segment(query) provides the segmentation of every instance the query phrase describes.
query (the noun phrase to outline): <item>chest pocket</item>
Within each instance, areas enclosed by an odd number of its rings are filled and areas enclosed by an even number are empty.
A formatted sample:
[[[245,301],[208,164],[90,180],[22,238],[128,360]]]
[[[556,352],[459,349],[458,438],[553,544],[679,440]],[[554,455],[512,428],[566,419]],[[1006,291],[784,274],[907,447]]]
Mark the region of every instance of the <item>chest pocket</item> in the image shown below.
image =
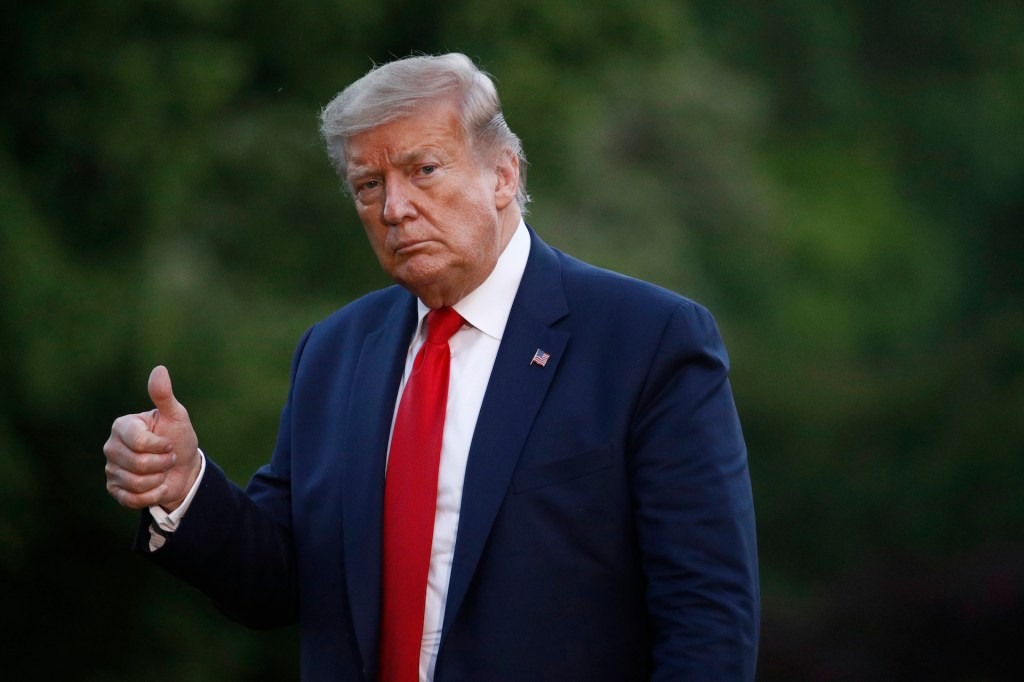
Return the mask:
[[[513,491],[517,494],[547,486],[558,484],[588,475],[608,468],[612,461],[610,445],[605,445],[584,451],[553,461],[529,467],[517,472],[513,478]]]

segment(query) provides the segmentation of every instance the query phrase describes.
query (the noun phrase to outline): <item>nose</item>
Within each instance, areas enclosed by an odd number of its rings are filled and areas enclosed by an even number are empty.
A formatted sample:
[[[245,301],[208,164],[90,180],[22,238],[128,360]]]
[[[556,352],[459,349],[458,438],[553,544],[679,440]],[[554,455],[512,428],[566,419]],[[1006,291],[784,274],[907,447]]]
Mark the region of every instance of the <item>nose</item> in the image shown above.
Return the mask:
[[[397,225],[406,220],[416,217],[417,211],[411,197],[411,189],[401,180],[393,180],[386,184],[382,218],[385,223],[391,225]]]

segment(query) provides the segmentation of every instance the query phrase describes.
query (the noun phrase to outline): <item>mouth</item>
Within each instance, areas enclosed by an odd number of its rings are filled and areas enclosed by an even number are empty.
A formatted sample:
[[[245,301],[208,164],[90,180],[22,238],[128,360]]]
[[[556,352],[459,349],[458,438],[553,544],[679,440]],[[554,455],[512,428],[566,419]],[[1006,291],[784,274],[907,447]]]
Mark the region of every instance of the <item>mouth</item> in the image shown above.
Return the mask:
[[[417,251],[426,247],[430,240],[408,240],[399,243],[393,248],[393,252],[395,255],[406,256],[411,255]]]

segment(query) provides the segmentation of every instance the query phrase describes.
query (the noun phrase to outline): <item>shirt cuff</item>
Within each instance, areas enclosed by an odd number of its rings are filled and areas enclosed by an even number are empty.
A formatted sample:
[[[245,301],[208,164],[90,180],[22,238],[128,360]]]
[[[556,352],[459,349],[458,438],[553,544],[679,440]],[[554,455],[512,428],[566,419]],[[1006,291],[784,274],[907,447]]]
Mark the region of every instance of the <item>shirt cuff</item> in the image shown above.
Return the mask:
[[[202,481],[206,466],[206,459],[204,454],[200,449],[198,453],[201,460],[201,467],[199,475],[180,506],[171,512],[167,512],[158,505],[149,506],[149,512],[153,519],[149,529],[150,533],[149,550],[155,551],[163,546],[166,541],[167,535],[174,532],[177,528],[180,521],[187,511]]]

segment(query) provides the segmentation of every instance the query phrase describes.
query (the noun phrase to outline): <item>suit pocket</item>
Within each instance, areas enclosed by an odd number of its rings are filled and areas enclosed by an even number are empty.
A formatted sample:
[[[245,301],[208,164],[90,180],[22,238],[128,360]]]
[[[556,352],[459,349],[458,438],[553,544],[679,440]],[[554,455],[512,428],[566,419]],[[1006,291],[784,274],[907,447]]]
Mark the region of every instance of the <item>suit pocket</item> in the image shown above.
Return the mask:
[[[599,446],[564,458],[526,468],[516,473],[513,479],[513,488],[516,495],[530,490],[561,483],[594,473],[609,467],[612,462],[610,445]]]

